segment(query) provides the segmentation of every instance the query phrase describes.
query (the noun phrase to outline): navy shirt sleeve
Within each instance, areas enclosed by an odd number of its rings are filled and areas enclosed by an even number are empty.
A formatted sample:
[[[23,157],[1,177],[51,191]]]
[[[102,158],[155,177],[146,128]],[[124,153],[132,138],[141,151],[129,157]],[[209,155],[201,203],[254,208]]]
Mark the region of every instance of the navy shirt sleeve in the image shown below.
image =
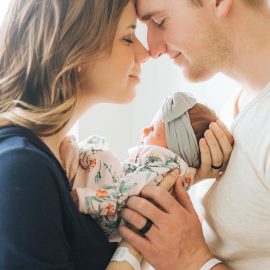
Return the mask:
[[[54,180],[55,176],[50,164],[50,160],[46,156],[34,151],[31,151],[26,148],[19,148],[5,152],[0,155],[0,240],[0,259],[1,269],[49,269],[75,269],[73,264],[70,260],[70,248],[67,237],[64,231],[63,214],[59,200],[58,190]]]

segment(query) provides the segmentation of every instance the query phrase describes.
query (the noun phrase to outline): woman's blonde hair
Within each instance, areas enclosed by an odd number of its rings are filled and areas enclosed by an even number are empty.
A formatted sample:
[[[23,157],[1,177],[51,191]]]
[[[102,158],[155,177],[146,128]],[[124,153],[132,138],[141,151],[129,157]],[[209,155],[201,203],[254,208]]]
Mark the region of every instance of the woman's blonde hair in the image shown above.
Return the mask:
[[[78,66],[85,64],[92,64],[105,53],[110,53],[114,37],[121,13],[130,0],[12,0],[7,14],[0,31],[0,126],[15,125],[26,127],[38,135],[47,136],[56,133],[64,127],[70,119],[77,101],[79,85]]]

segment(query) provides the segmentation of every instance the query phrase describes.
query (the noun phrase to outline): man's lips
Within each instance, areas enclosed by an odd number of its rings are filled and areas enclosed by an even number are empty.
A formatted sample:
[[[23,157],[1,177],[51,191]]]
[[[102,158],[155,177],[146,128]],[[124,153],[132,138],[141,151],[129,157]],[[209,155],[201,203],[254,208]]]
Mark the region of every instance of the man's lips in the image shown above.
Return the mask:
[[[180,55],[183,53],[180,52],[175,55],[173,56],[170,56],[171,59],[174,60]]]

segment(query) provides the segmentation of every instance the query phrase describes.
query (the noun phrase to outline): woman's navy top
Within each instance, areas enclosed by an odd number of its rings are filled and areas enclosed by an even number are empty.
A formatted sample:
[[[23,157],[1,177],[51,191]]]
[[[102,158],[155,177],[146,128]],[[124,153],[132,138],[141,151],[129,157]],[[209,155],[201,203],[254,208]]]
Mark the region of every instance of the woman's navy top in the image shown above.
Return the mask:
[[[15,126],[0,128],[0,269],[12,270],[16,269],[35,270],[51,269],[58,270],[69,270],[73,269],[84,270],[94,270],[105,269],[107,264],[115,249],[115,244],[110,244],[99,227],[91,217],[80,213],[71,198],[69,184],[64,170],[49,148],[36,136],[28,129]]]

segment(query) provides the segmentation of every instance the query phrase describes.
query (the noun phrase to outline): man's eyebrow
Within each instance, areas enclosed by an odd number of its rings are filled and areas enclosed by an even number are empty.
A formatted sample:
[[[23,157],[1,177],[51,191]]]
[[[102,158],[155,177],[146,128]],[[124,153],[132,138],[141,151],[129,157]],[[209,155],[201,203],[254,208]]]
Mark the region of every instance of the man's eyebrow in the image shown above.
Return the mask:
[[[142,21],[146,21],[153,17],[162,12],[161,10],[156,10],[158,11],[155,11],[148,13],[140,18],[138,18]]]

